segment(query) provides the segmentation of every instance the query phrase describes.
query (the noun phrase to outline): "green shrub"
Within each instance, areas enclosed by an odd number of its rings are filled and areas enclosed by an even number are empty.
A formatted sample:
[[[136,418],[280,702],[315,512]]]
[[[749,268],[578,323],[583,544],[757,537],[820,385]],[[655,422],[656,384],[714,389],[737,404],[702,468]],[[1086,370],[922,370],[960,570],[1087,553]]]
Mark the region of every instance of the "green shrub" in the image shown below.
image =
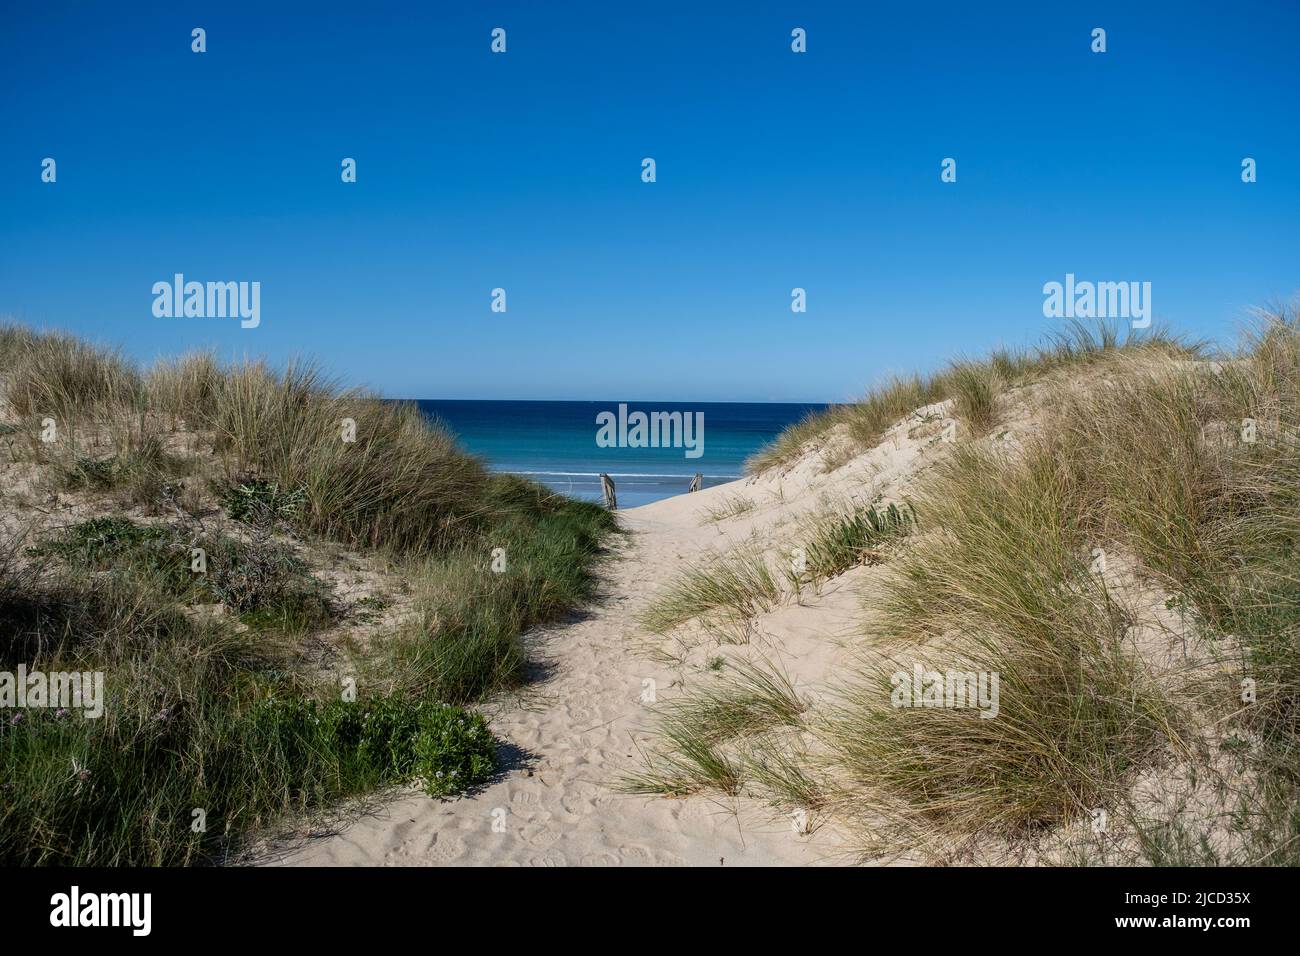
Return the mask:
[[[482,715],[428,700],[413,702],[404,698],[385,697],[353,703],[338,701],[323,702],[293,698],[268,701],[255,707],[250,717],[256,735],[282,751],[287,762],[293,764],[323,750],[333,754],[344,776],[360,776],[388,782],[418,779],[431,796],[446,796],[481,785],[494,770],[496,743]]]
[[[262,524],[280,521],[293,522],[301,518],[306,500],[305,490],[301,488],[282,489],[277,482],[254,478],[229,487],[221,494],[221,501],[231,518],[238,521],[256,524]]]
[[[95,459],[83,456],[76,456],[72,465],[65,473],[65,485],[71,489],[84,488],[95,490],[103,490],[114,486],[119,469],[116,455],[106,459]]]
[[[146,543],[164,541],[168,535],[163,528],[138,524],[130,519],[122,516],[102,516],[69,526],[31,550],[36,555],[51,554],[98,568],[106,567],[109,562],[134,551]]]
[[[307,567],[291,548],[281,543],[256,537],[247,542],[225,537],[208,543],[207,570],[204,581],[208,589],[217,599],[238,612],[258,611],[265,608],[279,606],[293,592],[301,590],[307,578]]]

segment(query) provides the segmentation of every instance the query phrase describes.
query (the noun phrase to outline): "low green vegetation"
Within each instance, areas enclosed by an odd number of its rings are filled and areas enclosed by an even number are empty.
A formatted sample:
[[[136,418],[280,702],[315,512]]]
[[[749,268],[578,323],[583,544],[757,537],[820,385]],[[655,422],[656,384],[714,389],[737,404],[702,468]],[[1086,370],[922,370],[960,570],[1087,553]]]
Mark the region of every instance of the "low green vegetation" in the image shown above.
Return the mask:
[[[147,544],[166,541],[168,536],[164,528],[139,524],[127,517],[115,515],[93,518],[70,526],[32,549],[33,553],[57,555],[67,560],[75,560],[91,566],[101,566],[111,559],[137,551]]]
[[[306,565],[290,547],[261,535],[242,540],[227,536],[213,536],[179,525],[143,525],[117,515],[92,519],[71,526],[29,550],[34,557],[59,556],[73,568],[91,572],[153,574],[171,597],[194,603],[219,602],[262,630],[278,621],[296,621],[298,630],[311,630],[328,625],[336,616],[323,586],[310,575]],[[202,565],[195,567],[196,552],[202,551]]]
[[[444,797],[484,784],[494,773],[496,742],[482,716],[455,706],[390,697],[358,702],[271,699],[256,706],[248,715],[255,735],[283,753],[285,765],[318,762],[323,754],[329,773],[377,783],[418,779],[429,796]]]
[[[231,485],[223,491],[219,499],[232,520],[263,525],[279,522],[293,522],[301,517],[306,499],[305,488],[282,489],[277,482],[252,478],[245,481]]]
[[[110,705],[99,720],[48,710],[27,710],[0,723],[0,772],[7,784],[1,799],[0,857],[12,865],[177,865],[221,858],[237,834],[275,825],[287,815],[319,810],[345,798],[416,780],[433,796],[447,796],[482,784],[491,776],[496,745],[482,717],[459,708],[399,698],[320,702],[299,697],[255,699],[221,678],[236,679],[240,667],[228,658],[234,647],[223,648],[210,634],[205,660],[199,669],[205,679],[141,711],[148,701],[121,681],[109,680]]]
[[[709,744],[717,744],[742,736],[755,735],[776,726],[797,724],[806,707],[786,674],[772,666],[759,666],[743,660],[729,662],[727,673],[712,682],[705,681],[695,692],[672,702],[667,708],[673,721],[692,728],[693,734]]]

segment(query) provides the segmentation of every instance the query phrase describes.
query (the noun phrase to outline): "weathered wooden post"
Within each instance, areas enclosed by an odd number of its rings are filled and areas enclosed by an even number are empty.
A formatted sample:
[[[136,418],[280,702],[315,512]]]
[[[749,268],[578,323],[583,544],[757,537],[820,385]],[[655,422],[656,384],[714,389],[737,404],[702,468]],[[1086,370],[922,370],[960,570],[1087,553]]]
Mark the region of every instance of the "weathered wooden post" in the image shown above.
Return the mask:
[[[608,474],[600,472],[600,476],[605,506],[610,510],[617,510],[617,502],[615,484]]]
[[[697,472],[692,480],[688,489],[688,493],[692,493],[700,490],[702,479],[702,474]]]

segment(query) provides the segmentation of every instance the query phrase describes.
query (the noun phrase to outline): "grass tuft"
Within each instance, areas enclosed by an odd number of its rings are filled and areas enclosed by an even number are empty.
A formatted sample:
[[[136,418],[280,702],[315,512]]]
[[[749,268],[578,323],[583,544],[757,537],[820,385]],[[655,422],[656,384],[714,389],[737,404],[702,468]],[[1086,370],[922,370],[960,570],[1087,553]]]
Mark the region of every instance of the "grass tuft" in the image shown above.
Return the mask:
[[[692,620],[698,620],[706,630],[734,639],[743,639],[751,619],[758,614],[772,609],[780,600],[781,592],[776,579],[762,554],[752,550],[739,549],[716,559],[706,567],[686,569],[657,595],[653,602],[639,617],[640,624],[655,633],[665,633]]]
[[[874,563],[879,560],[886,546],[911,533],[915,525],[915,512],[909,503],[902,508],[892,503],[883,509],[874,505],[851,504],[815,512],[805,520],[803,544],[806,568],[804,573],[816,587],[856,566]],[[800,584],[805,575],[796,575]]]
[[[679,796],[711,789],[732,797],[742,791],[746,759],[728,747],[733,742],[761,736],[777,727],[797,726],[807,707],[784,671],[744,661],[733,661],[725,676],[707,679],[705,683],[666,706],[659,720],[657,750],[646,755],[643,768],[626,777],[621,785],[630,792]]]
[[[704,511],[705,521],[709,523],[716,523],[748,513],[756,507],[754,500],[746,495],[726,495],[714,506],[706,507]]]

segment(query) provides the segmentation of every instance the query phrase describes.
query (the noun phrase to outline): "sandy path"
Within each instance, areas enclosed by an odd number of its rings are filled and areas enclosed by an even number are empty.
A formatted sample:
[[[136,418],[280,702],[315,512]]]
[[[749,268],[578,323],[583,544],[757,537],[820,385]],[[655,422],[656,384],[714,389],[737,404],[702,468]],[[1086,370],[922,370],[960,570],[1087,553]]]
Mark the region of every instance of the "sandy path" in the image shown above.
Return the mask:
[[[675,801],[622,794],[615,789],[619,773],[637,766],[637,745],[646,742],[653,709],[641,702],[643,680],[654,680],[658,689],[672,686],[677,673],[639,653],[631,617],[657,586],[679,570],[678,553],[694,550],[678,528],[636,511],[624,512],[621,523],[633,533],[606,570],[603,599],[584,619],[531,634],[534,657],[543,662],[544,676],[523,694],[487,708],[494,729],[518,759],[498,781],[473,796],[440,803],[421,794],[401,797],[330,836],[308,840],[274,862],[292,865],[413,865],[446,864],[495,865],[679,865],[804,864],[818,860],[817,837],[798,836],[789,822],[764,809],[696,798]]]
[[[702,679],[705,655],[759,655],[780,661],[802,691],[815,697],[861,634],[860,587],[869,586],[874,568],[851,570],[814,598],[788,604],[758,618],[748,645],[697,645],[677,654],[671,642],[658,653],[635,623],[636,612],[681,569],[745,542],[778,555],[796,542],[798,515],[834,498],[895,495],[928,456],[932,435],[909,436],[910,423],[902,423],[880,447],[829,473],[817,454],[783,474],[743,480],[619,513],[628,537],[603,570],[602,595],[580,620],[540,630],[527,638],[542,673],[521,693],[483,708],[512,757],[500,778],[478,794],[441,802],[420,794],[399,797],[332,834],[300,841],[266,862],[293,865],[756,865],[807,865],[835,858],[839,839],[829,826],[803,836],[778,812],[749,800],[647,798],[618,791],[619,776],[640,765],[638,747],[648,748],[654,708],[640,700],[645,681],[654,681],[660,702],[680,693],[680,682]],[[754,503],[745,514],[719,522],[706,521],[705,511],[739,495]]]

